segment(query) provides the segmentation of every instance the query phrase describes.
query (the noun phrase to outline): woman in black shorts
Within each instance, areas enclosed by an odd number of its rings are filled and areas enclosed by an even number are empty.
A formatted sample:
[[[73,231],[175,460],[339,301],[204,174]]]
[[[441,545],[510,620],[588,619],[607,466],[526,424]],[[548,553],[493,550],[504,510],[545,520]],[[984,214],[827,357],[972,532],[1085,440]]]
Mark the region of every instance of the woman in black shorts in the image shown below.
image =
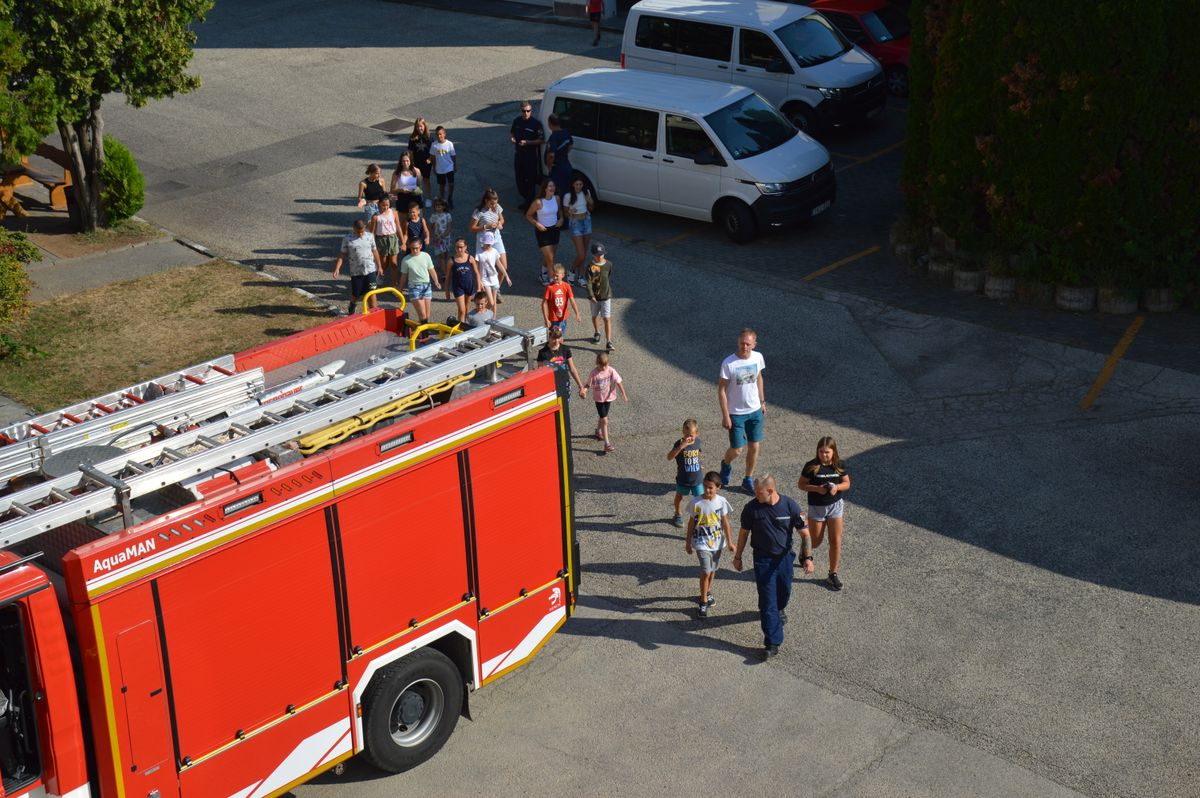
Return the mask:
[[[563,206],[556,193],[556,185],[551,179],[545,179],[542,183],[537,197],[529,207],[526,214],[527,220],[535,227],[537,243],[543,257],[541,280],[542,286],[549,285],[551,270],[555,262],[555,253],[560,237],[560,231],[564,221]]]
[[[850,489],[851,482],[848,470],[840,457],[835,440],[828,435],[817,440],[816,457],[805,464],[797,487],[808,494],[809,513],[808,524],[811,536],[813,552],[821,544],[827,528],[829,533],[829,572],[825,584],[832,590],[841,590],[843,585],[838,572],[840,561],[843,530],[844,503],[841,495]]]

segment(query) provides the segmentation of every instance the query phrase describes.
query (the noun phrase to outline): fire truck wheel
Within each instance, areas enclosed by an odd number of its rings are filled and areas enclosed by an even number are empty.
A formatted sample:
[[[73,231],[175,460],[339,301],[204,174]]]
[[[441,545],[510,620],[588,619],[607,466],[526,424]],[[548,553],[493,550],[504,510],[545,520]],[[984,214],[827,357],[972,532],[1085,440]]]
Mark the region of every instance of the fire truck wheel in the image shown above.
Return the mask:
[[[462,707],[464,686],[458,669],[446,656],[433,649],[421,649],[382,670],[375,675],[363,698],[365,754],[369,762],[384,772],[396,773],[408,770],[431,758],[452,734]]]

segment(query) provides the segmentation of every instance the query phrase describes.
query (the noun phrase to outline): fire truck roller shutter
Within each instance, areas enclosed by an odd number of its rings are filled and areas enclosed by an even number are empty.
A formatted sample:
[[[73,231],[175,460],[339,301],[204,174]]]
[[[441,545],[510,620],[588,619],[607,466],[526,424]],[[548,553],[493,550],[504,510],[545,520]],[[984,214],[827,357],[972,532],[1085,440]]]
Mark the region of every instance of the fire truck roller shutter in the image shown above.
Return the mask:
[[[399,773],[417,766],[436,754],[454,731],[464,698],[464,687],[461,674],[453,662],[440,652],[430,648],[423,648],[376,673],[363,697],[365,750],[365,758],[377,768],[388,773]]]

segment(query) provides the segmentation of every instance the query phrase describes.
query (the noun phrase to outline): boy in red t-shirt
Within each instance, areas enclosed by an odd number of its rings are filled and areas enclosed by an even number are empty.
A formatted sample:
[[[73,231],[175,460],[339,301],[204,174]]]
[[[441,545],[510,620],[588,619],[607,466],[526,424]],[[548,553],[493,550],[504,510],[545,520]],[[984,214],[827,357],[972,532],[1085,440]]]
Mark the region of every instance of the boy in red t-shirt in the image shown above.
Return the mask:
[[[580,310],[570,285],[564,281],[565,273],[565,267],[561,264],[554,264],[552,281],[546,288],[543,296],[542,311],[547,327],[556,327],[562,332],[565,339],[569,313],[568,300],[573,307],[577,318],[581,317]]]

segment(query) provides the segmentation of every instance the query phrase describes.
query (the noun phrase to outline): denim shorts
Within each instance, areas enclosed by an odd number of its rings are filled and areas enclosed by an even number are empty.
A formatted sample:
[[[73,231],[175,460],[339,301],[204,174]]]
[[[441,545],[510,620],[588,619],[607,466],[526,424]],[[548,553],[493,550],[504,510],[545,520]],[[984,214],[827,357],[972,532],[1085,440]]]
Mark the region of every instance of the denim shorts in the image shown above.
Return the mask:
[[[411,284],[406,288],[405,293],[407,299],[411,300],[428,299],[432,299],[432,287],[431,283],[421,283],[417,284]]]
[[[823,521],[830,519],[842,518],[844,513],[844,503],[842,499],[839,499],[832,504],[822,506],[810,504],[808,508],[808,516],[811,521]]]
[[[763,438],[763,414],[761,408],[749,414],[730,414],[732,424],[729,432],[730,448],[740,449],[746,446],[747,442],[760,443]]]
[[[569,219],[569,226],[570,234],[574,237],[579,237],[591,235],[592,231],[592,222],[590,214],[582,218],[573,218]]]
[[[365,225],[370,226],[371,221],[379,212],[379,206],[377,202],[366,202],[362,209],[362,218]]]
[[[604,300],[591,300],[591,314],[592,318],[611,318],[611,298]]]

